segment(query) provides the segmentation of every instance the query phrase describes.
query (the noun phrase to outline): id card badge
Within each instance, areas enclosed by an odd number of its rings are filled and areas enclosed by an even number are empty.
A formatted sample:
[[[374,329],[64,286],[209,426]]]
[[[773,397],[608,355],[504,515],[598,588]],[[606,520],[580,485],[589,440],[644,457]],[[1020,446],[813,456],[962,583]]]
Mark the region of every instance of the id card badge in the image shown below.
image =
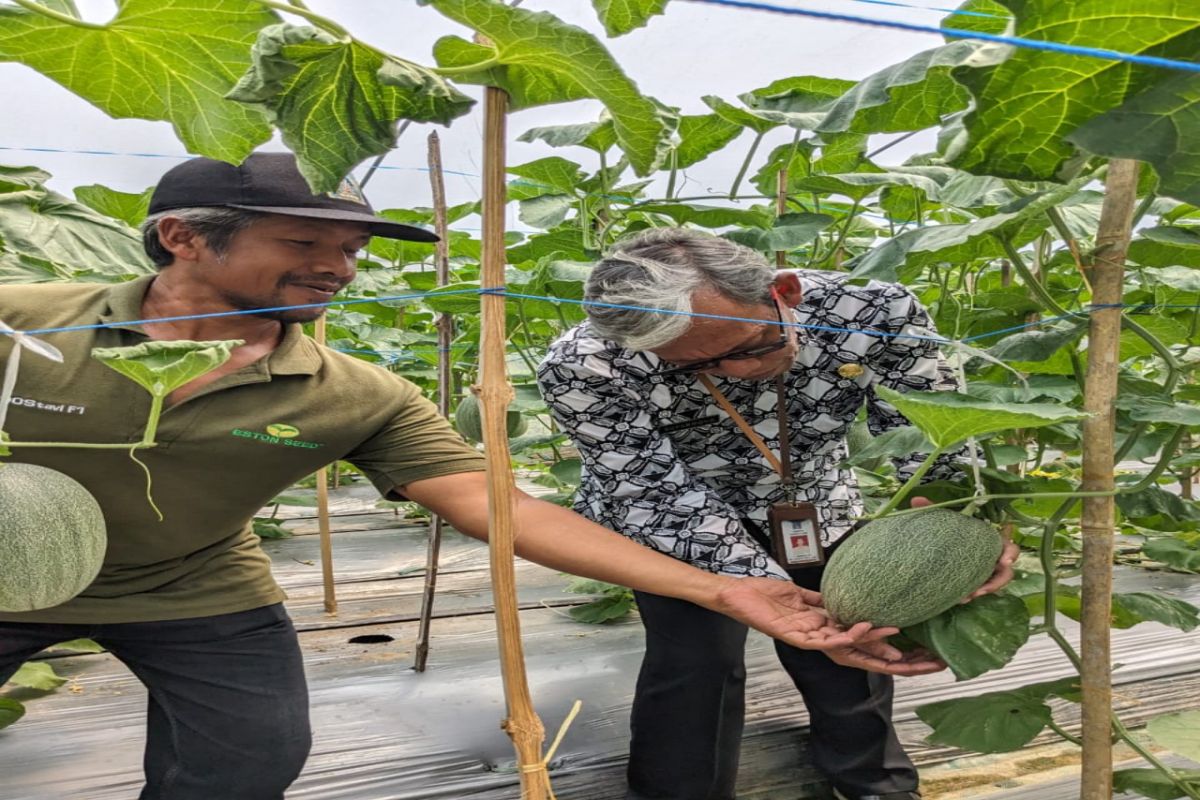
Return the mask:
[[[771,532],[772,554],[777,563],[786,568],[800,568],[819,565],[825,563],[825,553],[820,541],[820,532],[817,512],[813,504],[805,502],[795,503],[780,502],[768,507],[768,520]]]

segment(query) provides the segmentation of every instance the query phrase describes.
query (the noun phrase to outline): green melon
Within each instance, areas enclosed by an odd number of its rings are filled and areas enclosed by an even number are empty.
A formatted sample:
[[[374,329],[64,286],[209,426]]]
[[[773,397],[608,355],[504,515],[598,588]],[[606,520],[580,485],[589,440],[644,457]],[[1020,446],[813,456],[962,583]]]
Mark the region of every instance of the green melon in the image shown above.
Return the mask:
[[[950,608],[979,587],[990,577],[1003,548],[1003,539],[997,528],[988,522],[945,509],[934,509],[918,513],[887,517],[870,522],[847,539],[828,560],[820,587],[828,612],[845,626],[867,620],[877,627],[891,626],[904,627],[927,620]]]
[[[470,441],[479,442],[483,441],[483,425],[481,407],[478,397],[473,394],[466,394],[455,411],[454,418],[455,425],[460,434]],[[509,409],[507,413],[507,433],[510,438],[522,435],[527,428],[527,419],[518,411]]]
[[[0,612],[24,612],[60,605],[83,591],[95,579],[101,568],[107,544],[104,518],[97,500],[77,481],[60,472],[32,464],[0,462]]]

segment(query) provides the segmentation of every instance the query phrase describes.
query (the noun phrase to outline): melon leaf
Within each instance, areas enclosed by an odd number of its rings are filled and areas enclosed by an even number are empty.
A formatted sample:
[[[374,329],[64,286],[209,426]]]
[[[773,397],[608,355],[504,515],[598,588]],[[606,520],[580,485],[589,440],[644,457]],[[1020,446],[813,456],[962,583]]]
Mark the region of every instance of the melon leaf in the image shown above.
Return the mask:
[[[201,342],[179,340],[175,341],[147,341],[134,346],[92,349],[92,356],[106,365],[139,384],[154,396],[162,397],[224,363],[229,359],[232,349],[245,343],[241,340],[206,341]]]
[[[31,661],[21,665],[9,681],[19,686],[39,691],[53,691],[67,681],[57,674],[49,663],[42,661]]]
[[[1172,800],[1186,796],[1170,778],[1158,769],[1142,768],[1116,771],[1113,776],[1113,788],[1115,792],[1131,793],[1155,800]],[[1178,774],[1194,789],[1200,790],[1200,770],[1177,770]]]
[[[1200,762],[1200,711],[1190,711],[1188,712],[1158,716],[1148,722],[1147,731],[1155,743],[1178,754]]]
[[[18,701],[8,698],[0,697],[0,730],[18,721],[25,713],[24,705]]]
[[[1049,696],[1055,695],[1076,700],[1079,677],[1072,676],[1062,680],[1035,684],[1018,689],[936,702],[920,706],[916,710],[918,717],[933,729],[926,741],[987,753],[1007,752],[1019,749],[1036,737],[1052,720],[1051,708],[1045,702]]]
[[[1029,612],[1021,598],[1003,594],[990,594],[977,598],[970,603],[956,606],[925,622],[903,629],[904,634],[932,651],[948,665],[958,680],[966,680],[1006,665],[1029,638]]]
[[[1011,408],[1006,404],[979,400],[956,392],[909,392],[901,393],[883,386],[875,386],[875,390],[879,397],[892,405],[912,423],[922,430],[938,449],[945,449],[970,437],[1008,430],[1036,428],[1086,418],[1087,413],[1063,405],[1047,403],[1023,403]]]

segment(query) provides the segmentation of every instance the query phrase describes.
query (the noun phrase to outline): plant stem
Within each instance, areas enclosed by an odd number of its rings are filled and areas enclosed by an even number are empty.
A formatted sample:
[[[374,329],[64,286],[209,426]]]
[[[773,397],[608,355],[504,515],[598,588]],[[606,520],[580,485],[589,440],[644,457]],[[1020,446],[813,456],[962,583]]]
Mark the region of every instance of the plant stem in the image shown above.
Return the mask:
[[[146,427],[144,431],[140,446],[145,447],[149,447],[154,445],[158,425],[161,417],[164,400],[164,396],[157,393],[153,393],[149,412]]]
[[[1200,790],[1196,789],[1172,768],[1160,760],[1147,748],[1135,739],[1116,714],[1111,713],[1111,726],[1116,735],[1145,760],[1171,780],[1189,799],[1200,800]]]
[[[1051,625],[1045,631],[1050,638],[1056,643],[1077,670],[1081,669],[1082,662],[1078,654],[1070,643],[1059,630]],[[1045,610],[1049,612],[1050,606]]]
[[[936,447],[918,467],[913,474],[881,510],[869,518],[873,519],[884,517],[901,503],[913,489],[917,487],[923,477],[933,465],[936,459],[942,455],[946,448],[942,447]]]
[[[11,0],[14,4],[31,12],[71,26],[90,29],[106,29],[107,25],[92,23],[67,14],[55,11],[31,0]]]
[[[764,133],[757,133],[747,154],[734,180],[727,198],[733,201],[737,196],[737,191],[764,136]]]
[[[254,0],[261,5],[279,11],[302,17],[324,31],[344,40],[353,40],[354,38],[345,28],[333,20],[310,10],[302,4],[297,4],[280,0]]]
[[[1052,719],[1047,724],[1051,729],[1061,737],[1069,742],[1078,746],[1082,746],[1082,740],[1067,731],[1060,726]]]
[[[666,191],[666,197],[669,201],[675,193],[678,166],[677,149],[672,147],[670,159],[670,169]]]

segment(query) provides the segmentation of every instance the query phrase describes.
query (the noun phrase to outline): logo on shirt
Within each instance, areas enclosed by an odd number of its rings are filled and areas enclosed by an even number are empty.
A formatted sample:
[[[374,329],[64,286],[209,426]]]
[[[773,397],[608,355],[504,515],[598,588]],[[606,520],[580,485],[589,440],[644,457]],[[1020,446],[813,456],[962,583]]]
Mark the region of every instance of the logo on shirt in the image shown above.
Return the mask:
[[[276,423],[267,426],[265,429],[268,434],[283,439],[289,439],[294,438],[300,434],[299,429],[291,425],[282,423]]]
[[[312,449],[323,447],[324,443],[311,442],[298,439],[300,431],[297,427],[284,423],[274,423],[265,427],[264,432],[246,430],[238,428],[231,429],[231,435],[267,444]]]

